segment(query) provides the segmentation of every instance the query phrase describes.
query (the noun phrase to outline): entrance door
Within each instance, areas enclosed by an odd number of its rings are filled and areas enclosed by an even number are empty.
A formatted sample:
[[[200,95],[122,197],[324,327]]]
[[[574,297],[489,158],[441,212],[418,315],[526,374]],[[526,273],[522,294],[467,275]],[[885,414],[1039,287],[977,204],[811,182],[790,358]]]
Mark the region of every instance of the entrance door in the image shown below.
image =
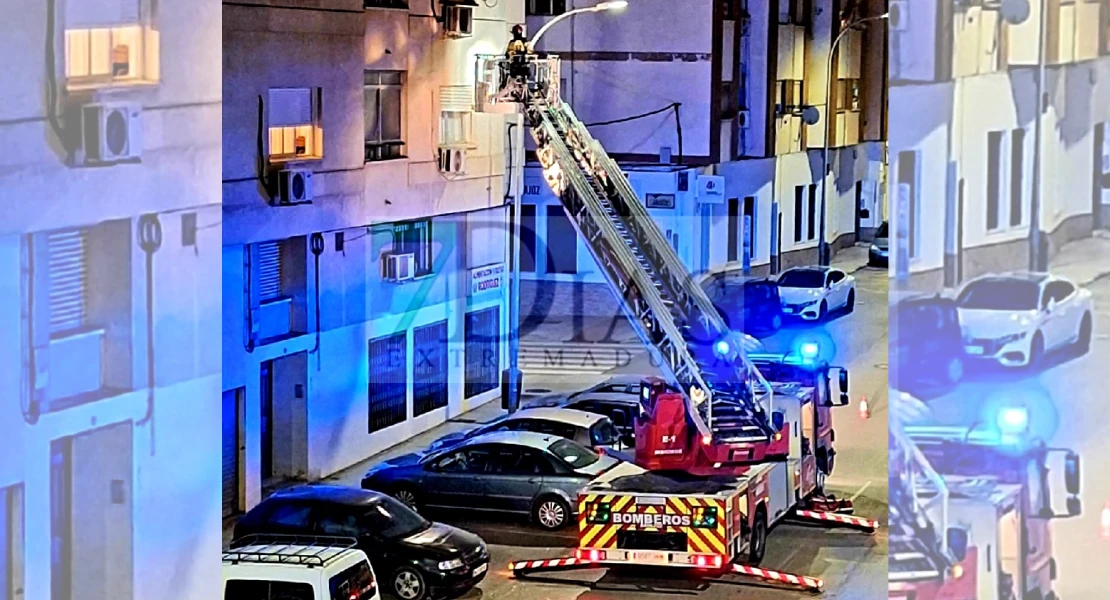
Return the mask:
[[[857,243],[861,240],[862,213],[865,209],[863,199],[863,181],[857,181],[855,187],[855,214],[854,223],[855,240]]]
[[[547,205],[547,272],[553,274],[577,274],[578,242],[577,234],[569,217],[561,204]]]
[[[308,367],[307,352],[300,352],[274,359],[271,366],[272,400],[270,404],[272,416],[271,427],[272,477],[282,480],[304,480],[307,476],[307,373]]]
[[[51,446],[51,532],[52,546],[51,583],[53,600],[131,600],[133,596],[132,502],[133,438],[132,423],[126,422],[54,441]]]
[[[264,483],[274,477],[273,460],[273,420],[274,416],[273,403],[273,368],[272,361],[263,361],[260,366],[260,427],[261,439],[260,443],[261,457],[261,478]]]
[[[1110,202],[1110,139],[1107,135],[1107,123],[1099,123],[1095,125],[1094,136],[1094,163],[1092,203],[1093,229],[1100,229],[1110,226],[1103,211],[1107,209],[1106,205]]]
[[[224,518],[234,515],[240,511],[240,483],[241,479],[240,454],[243,445],[241,435],[240,418],[243,393],[243,388],[232,390],[223,391],[222,406],[222,513]]]

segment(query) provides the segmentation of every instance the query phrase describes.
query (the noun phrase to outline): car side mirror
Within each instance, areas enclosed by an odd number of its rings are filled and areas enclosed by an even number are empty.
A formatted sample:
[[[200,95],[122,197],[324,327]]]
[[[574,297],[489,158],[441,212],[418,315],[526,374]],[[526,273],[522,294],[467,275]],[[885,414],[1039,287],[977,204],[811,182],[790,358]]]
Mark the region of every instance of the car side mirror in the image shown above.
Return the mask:
[[[1079,516],[1082,512],[1082,504],[1081,499],[1077,496],[1070,496],[1066,502],[1068,517],[1074,517]]]
[[[1077,453],[1069,452],[1065,457],[1065,463],[1064,467],[1065,475],[1065,487],[1068,494],[1077,495],[1080,493],[1081,484],[1080,477],[1080,457]]]
[[[838,381],[840,390],[842,397],[847,397],[849,390],[849,376],[847,368],[840,368],[838,374]]]
[[[966,558],[969,544],[969,536],[965,529],[957,527],[950,527],[946,533],[946,542],[949,549],[958,562],[962,562]]]

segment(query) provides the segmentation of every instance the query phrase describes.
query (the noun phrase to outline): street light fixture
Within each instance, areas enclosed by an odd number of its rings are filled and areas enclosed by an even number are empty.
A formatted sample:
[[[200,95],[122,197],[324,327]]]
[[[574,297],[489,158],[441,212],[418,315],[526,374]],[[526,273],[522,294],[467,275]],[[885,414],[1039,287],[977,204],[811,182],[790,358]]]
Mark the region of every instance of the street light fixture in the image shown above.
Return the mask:
[[[819,239],[819,264],[826,267],[832,262],[826,237],[827,206],[827,183],[829,167],[829,153],[830,123],[829,118],[833,111],[831,98],[832,90],[832,63],[839,44],[845,34],[866,24],[871,22],[888,19],[890,12],[879,15],[862,18],[844,27],[835,39],[830,49],[827,62],[825,108],[825,126],[823,150],[823,162],[821,180],[821,193]]]
[[[531,41],[532,46],[554,25],[559,22],[574,15],[591,12],[597,12],[621,10],[627,7],[629,3],[627,0],[614,0],[601,2],[593,6],[575,9],[564,13],[547,22],[536,34]]]

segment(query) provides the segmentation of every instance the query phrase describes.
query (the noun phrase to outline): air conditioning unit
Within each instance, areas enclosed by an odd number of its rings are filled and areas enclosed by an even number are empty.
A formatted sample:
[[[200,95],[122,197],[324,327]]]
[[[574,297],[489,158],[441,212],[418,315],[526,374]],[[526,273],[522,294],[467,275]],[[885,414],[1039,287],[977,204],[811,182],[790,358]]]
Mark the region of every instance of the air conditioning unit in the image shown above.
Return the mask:
[[[415,261],[415,255],[411,253],[389,253],[382,256],[382,279],[391,282],[402,282],[414,279]]]
[[[908,20],[909,14],[906,0],[890,0],[888,7],[888,18],[890,31],[903,32],[908,29]]]
[[[446,36],[454,38],[469,37],[473,35],[473,5],[461,4],[445,0],[443,17],[444,31]]]
[[[312,184],[313,172],[308,169],[283,169],[278,173],[279,179],[278,193],[276,199],[277,203],[281,205],[293,205],[311,203],[313,196],[313,188]]]
[[[90,164],[108,164],[125,161],[132,161],[140,158],[142,149],[141,134],[141,109],[139,105],[128,103],[97,103],[81,106],[83,162]]]
[[[466,149],[462,148],[448,147],[440,147],[438,151],[438,159],[439,169],[441,173],[454,174],[465,174],[467,170],[467,154]]]

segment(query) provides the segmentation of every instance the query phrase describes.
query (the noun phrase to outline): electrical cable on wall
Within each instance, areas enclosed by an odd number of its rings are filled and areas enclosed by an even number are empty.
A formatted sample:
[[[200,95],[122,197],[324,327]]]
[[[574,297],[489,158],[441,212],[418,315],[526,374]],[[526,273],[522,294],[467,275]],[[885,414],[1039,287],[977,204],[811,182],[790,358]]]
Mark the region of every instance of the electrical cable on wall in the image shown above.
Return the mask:
[[[308,353],[316,355],[317,371],[321,368],[319,351],[320,347],[321,333],[320,287],[320,258],[325,248],[324,238],[322,233],[316,232],[311,235],[310,240],[310,249],[314,257],[315,264],[314,269],[315,287],[314,291],[315,301],[315,345]]]
[[[670,111],[673,111],[676,123],[676,133],[678,145],[678,161],[680,165],[684,162],[683,143],[683,137],[681,121],[680,108],[682,104],[679,102],[674,102],[667,106],[648,112],[628,117],[607,121],[584,124],[586,128],[611,125],[623,123],[645,118]]]
[[[154,320],[154,255],[160,248],[162,244],[162,227],[157,215],[152,213],[141,216],[138,223],[139,245],[146,256],[146,331],[147,343],[146,347],[147,377],[147,410],[145,415],[134,424],[138,426],[149,423],[151,456],[155,455],[155,427],[153,422],[155,387],[155,355]]]
[[[27,313],[25,317],[28,337],[27,369],[29,384],[21,393],[21,411],[25,422],[30,425],[36,424],[40,416],[40,409],[39,402],[36,397],[36,369],[34,335],[34,324],[35,288],[33,276],[34,270],[34,256],[32,238],[28,234],[23,245],[25,256],[24,285],[27,297]]]
[[[56,33],[57,23],[56,8],[57,0],[47,0],[47,23],[45,55],[46,59],[47,93],[47,114],[48,120],[55,134],[68,154],[71,150],[71,146],[65,134],[65,129],[59,117],[57,110],[59,95],[58,91],[56,49]]]
[[[265,174],[266,172],[266,161],[264,135],[265,135],[265,123],[264,114],[265,106],[263,97],[259,94],[258,99],[258,122],[257,145],[257,171],[256,175],[261,188],[265,193],[267,200],[273,204],[274,195],[267,182]]]

